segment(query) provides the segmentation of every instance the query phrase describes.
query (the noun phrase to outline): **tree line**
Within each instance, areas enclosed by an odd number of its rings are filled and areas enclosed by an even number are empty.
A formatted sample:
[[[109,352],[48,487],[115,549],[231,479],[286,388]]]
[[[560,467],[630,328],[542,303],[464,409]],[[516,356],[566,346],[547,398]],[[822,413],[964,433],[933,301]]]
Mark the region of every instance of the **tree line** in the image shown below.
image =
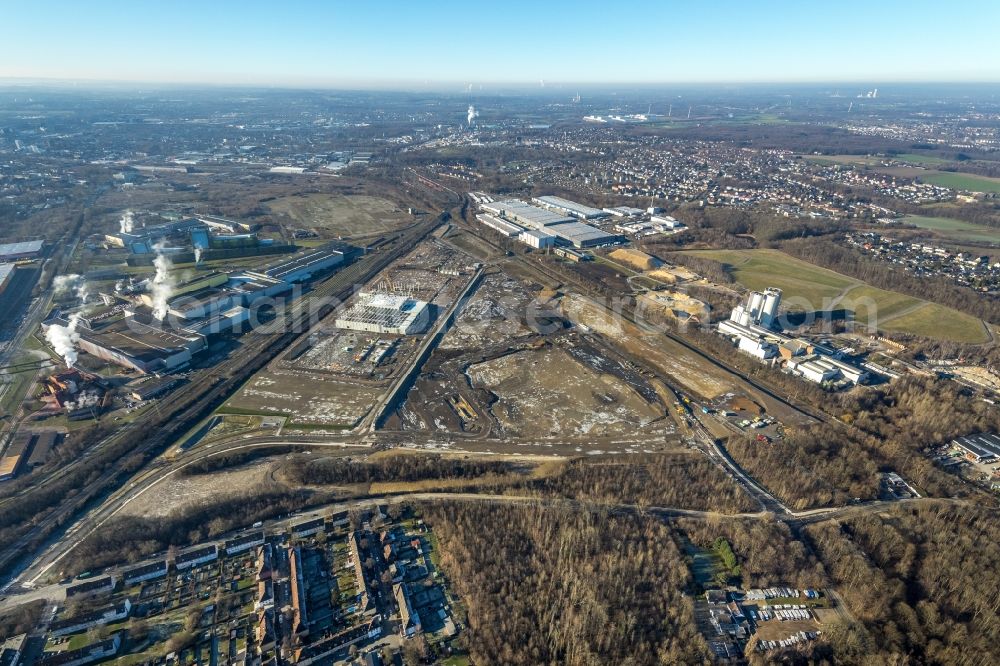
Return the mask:
[[[587,511],[520,506],[493,506],[458,503],[434,503],[420,509],[440,541],[441,567],[467,608],[466,640],[474,664],[595,666],[599,664],[711,664],[709,651],[695,624],[693,600],[684,594],[692,582],[674,533],[668,526],[648,516],[595,514]]]

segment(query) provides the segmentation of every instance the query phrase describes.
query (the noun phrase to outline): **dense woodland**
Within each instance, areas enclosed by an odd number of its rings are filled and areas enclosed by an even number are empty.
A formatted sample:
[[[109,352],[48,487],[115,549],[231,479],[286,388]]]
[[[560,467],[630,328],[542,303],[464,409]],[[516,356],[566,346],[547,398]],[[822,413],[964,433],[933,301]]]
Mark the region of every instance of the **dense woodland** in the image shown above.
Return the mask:
[[[878,466],[867,447],[847,438],[843,432],[825,425],[820,425],[789,432],[784,439],[768,443],[757,442],[751,435],[732,438],[726,446],[733,458],[751,475],[795,510],[845,504],[853,498],[872,499],[877,497],[879,485]]]
[[[890,384],[845,394],[829,395],[824,406],[848,427],[825,424],[802,429],[789,429],[785,441],[766,444],[747,438],[733,438],[726,444],[729,451],[744,468],[794,508],[800,509],[839,504],[856,497],[866,499],[875,497],[878,489],[878,472],[896,471],[917,486],[922,493],[937,496],[977,496],[977,491],[934,463],[928,454],[931,448],[968,433],[1000,431],[1000,416],[987,404],[968,394],[967,390],[952,382],[927,378],[905,377]]]
[[[534,666],[556,663],[577,666],[710,663],[707,645],[695,627],[691,597],[682,594],[692,582],[672,529],[655,519],[628,515],[604,515],[582,511],[450,503],[428,505],[421,510],[440,541],[442,568],[468,610],[467,644],[474,663]]]
[[[1000,556],[1000,529],[995,510],[937,504],[900,505],[884,517],[869,514],[840,523],[830,522],[808,527],[808,534],[826,565],[826,569],[857,622],[839,635],[837,642],[831,642],[837,662],[875,665],[889,663],[988,664],[1000,662],[1000,577],[995,573]]]

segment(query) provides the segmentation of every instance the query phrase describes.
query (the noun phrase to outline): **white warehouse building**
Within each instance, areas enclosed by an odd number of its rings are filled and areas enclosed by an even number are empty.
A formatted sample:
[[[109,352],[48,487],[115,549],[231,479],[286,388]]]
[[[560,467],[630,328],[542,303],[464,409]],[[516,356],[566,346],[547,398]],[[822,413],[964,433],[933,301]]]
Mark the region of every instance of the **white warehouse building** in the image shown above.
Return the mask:
[[[557,237],[553,234],[540,230],[527,229],[521,232],[518,237],[519,241],[531,247],[538,249],[544,249],[554,247]]]
[[[430,323],[430,313],[429,304],[406,296],[380,292],[361,292],[353,305],[341,314],[334,322],[337,328],[387,334],[410,335],[421,333],[426,330]]]
[[[595,219],[607,217],[611,214],[603,210],[588,206],[556,196],[541,196],[533,199],[532,202],[550,209],[582,219]]]

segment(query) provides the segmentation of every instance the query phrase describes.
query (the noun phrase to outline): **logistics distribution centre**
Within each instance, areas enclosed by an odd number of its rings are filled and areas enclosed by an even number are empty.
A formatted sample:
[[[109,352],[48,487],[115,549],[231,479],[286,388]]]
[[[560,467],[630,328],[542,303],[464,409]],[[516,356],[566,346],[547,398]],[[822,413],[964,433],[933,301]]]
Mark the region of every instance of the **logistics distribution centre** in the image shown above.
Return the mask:
[[[533,247],[542,249],[558,245],[571,246],[579,249],[613,245],[625,242],[623,236],[606,232],[594,226],[578,221],[582,219],[596,219],[610,216],[603,211],[555,197],[543,197],[533,200],[547,207],[535,205],[516,199],[493,200],[487,195],[477,195],[482,213],[476,217],[482,223],[509,238],[515,238]]]

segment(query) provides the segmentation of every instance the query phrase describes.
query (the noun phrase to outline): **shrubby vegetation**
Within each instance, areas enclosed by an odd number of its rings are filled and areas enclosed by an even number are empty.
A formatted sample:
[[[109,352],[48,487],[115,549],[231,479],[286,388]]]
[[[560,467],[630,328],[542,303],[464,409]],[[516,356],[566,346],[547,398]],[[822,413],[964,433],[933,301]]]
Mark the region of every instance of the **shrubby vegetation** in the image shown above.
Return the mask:
[[[473,479],[490,474],[507,474],[518,470],[520,465],[507,461],[496,461],[446,457],[439,454],[421,454],[417,455],[395,454],[361,460],[342,458],[295,459],[285,468],[284,473],[290,482],[299,484],[334,485],[347,485],[380,482],[409,482],[433,479]]]
[[[671,264],[683,266],[715,283],[722,284],[733,284],[735,280],[728,265],[723,262],[694,254],[677,252],[661,253],[660,258]]]
[[[40,599],[22,604],[16,607],[0,612],[0,643],[7,638],[31,631],[39,625],[46,604],[45,600]]]
[[[569,462],[560,473],[533,482],[528,486],[545,494],[553,494],[580,500],[717,511],[734,513],[759,510],[757,504],[721,470],[706,459],[689,453],[668,453],[580,459]]]
[[[74,573],[120,563],[137,561],[173,546],[182,547],[211,539],[238,528],[244,528],[257,521],[301,510],[331,500],[329,496],[298,491],[269,491],[249,490],[242,494],[211,505],[181,510],[162,518],[127,517],[114,520],[73,549],[67,560],[66,571]]]
[[[291,455],[304,449],[300,447],[257,447],[249,449],[231,452],[199,459],[181,469],[181,475],[190,476],[206,474],[247,464],[265,458],[277,455]]]
[[[450,503],[429,505],[422,511],[441,543],[441,565],[468,610],[467,642],[474,663],[534,666],[540,664],[594,665],[599,664],[688,664],[711,663],[707,645],[695,627],[692,598],[681,593],[690,586],[690,576],[671,529],[657,520],[630,515],[600,515],[585,511]]]

